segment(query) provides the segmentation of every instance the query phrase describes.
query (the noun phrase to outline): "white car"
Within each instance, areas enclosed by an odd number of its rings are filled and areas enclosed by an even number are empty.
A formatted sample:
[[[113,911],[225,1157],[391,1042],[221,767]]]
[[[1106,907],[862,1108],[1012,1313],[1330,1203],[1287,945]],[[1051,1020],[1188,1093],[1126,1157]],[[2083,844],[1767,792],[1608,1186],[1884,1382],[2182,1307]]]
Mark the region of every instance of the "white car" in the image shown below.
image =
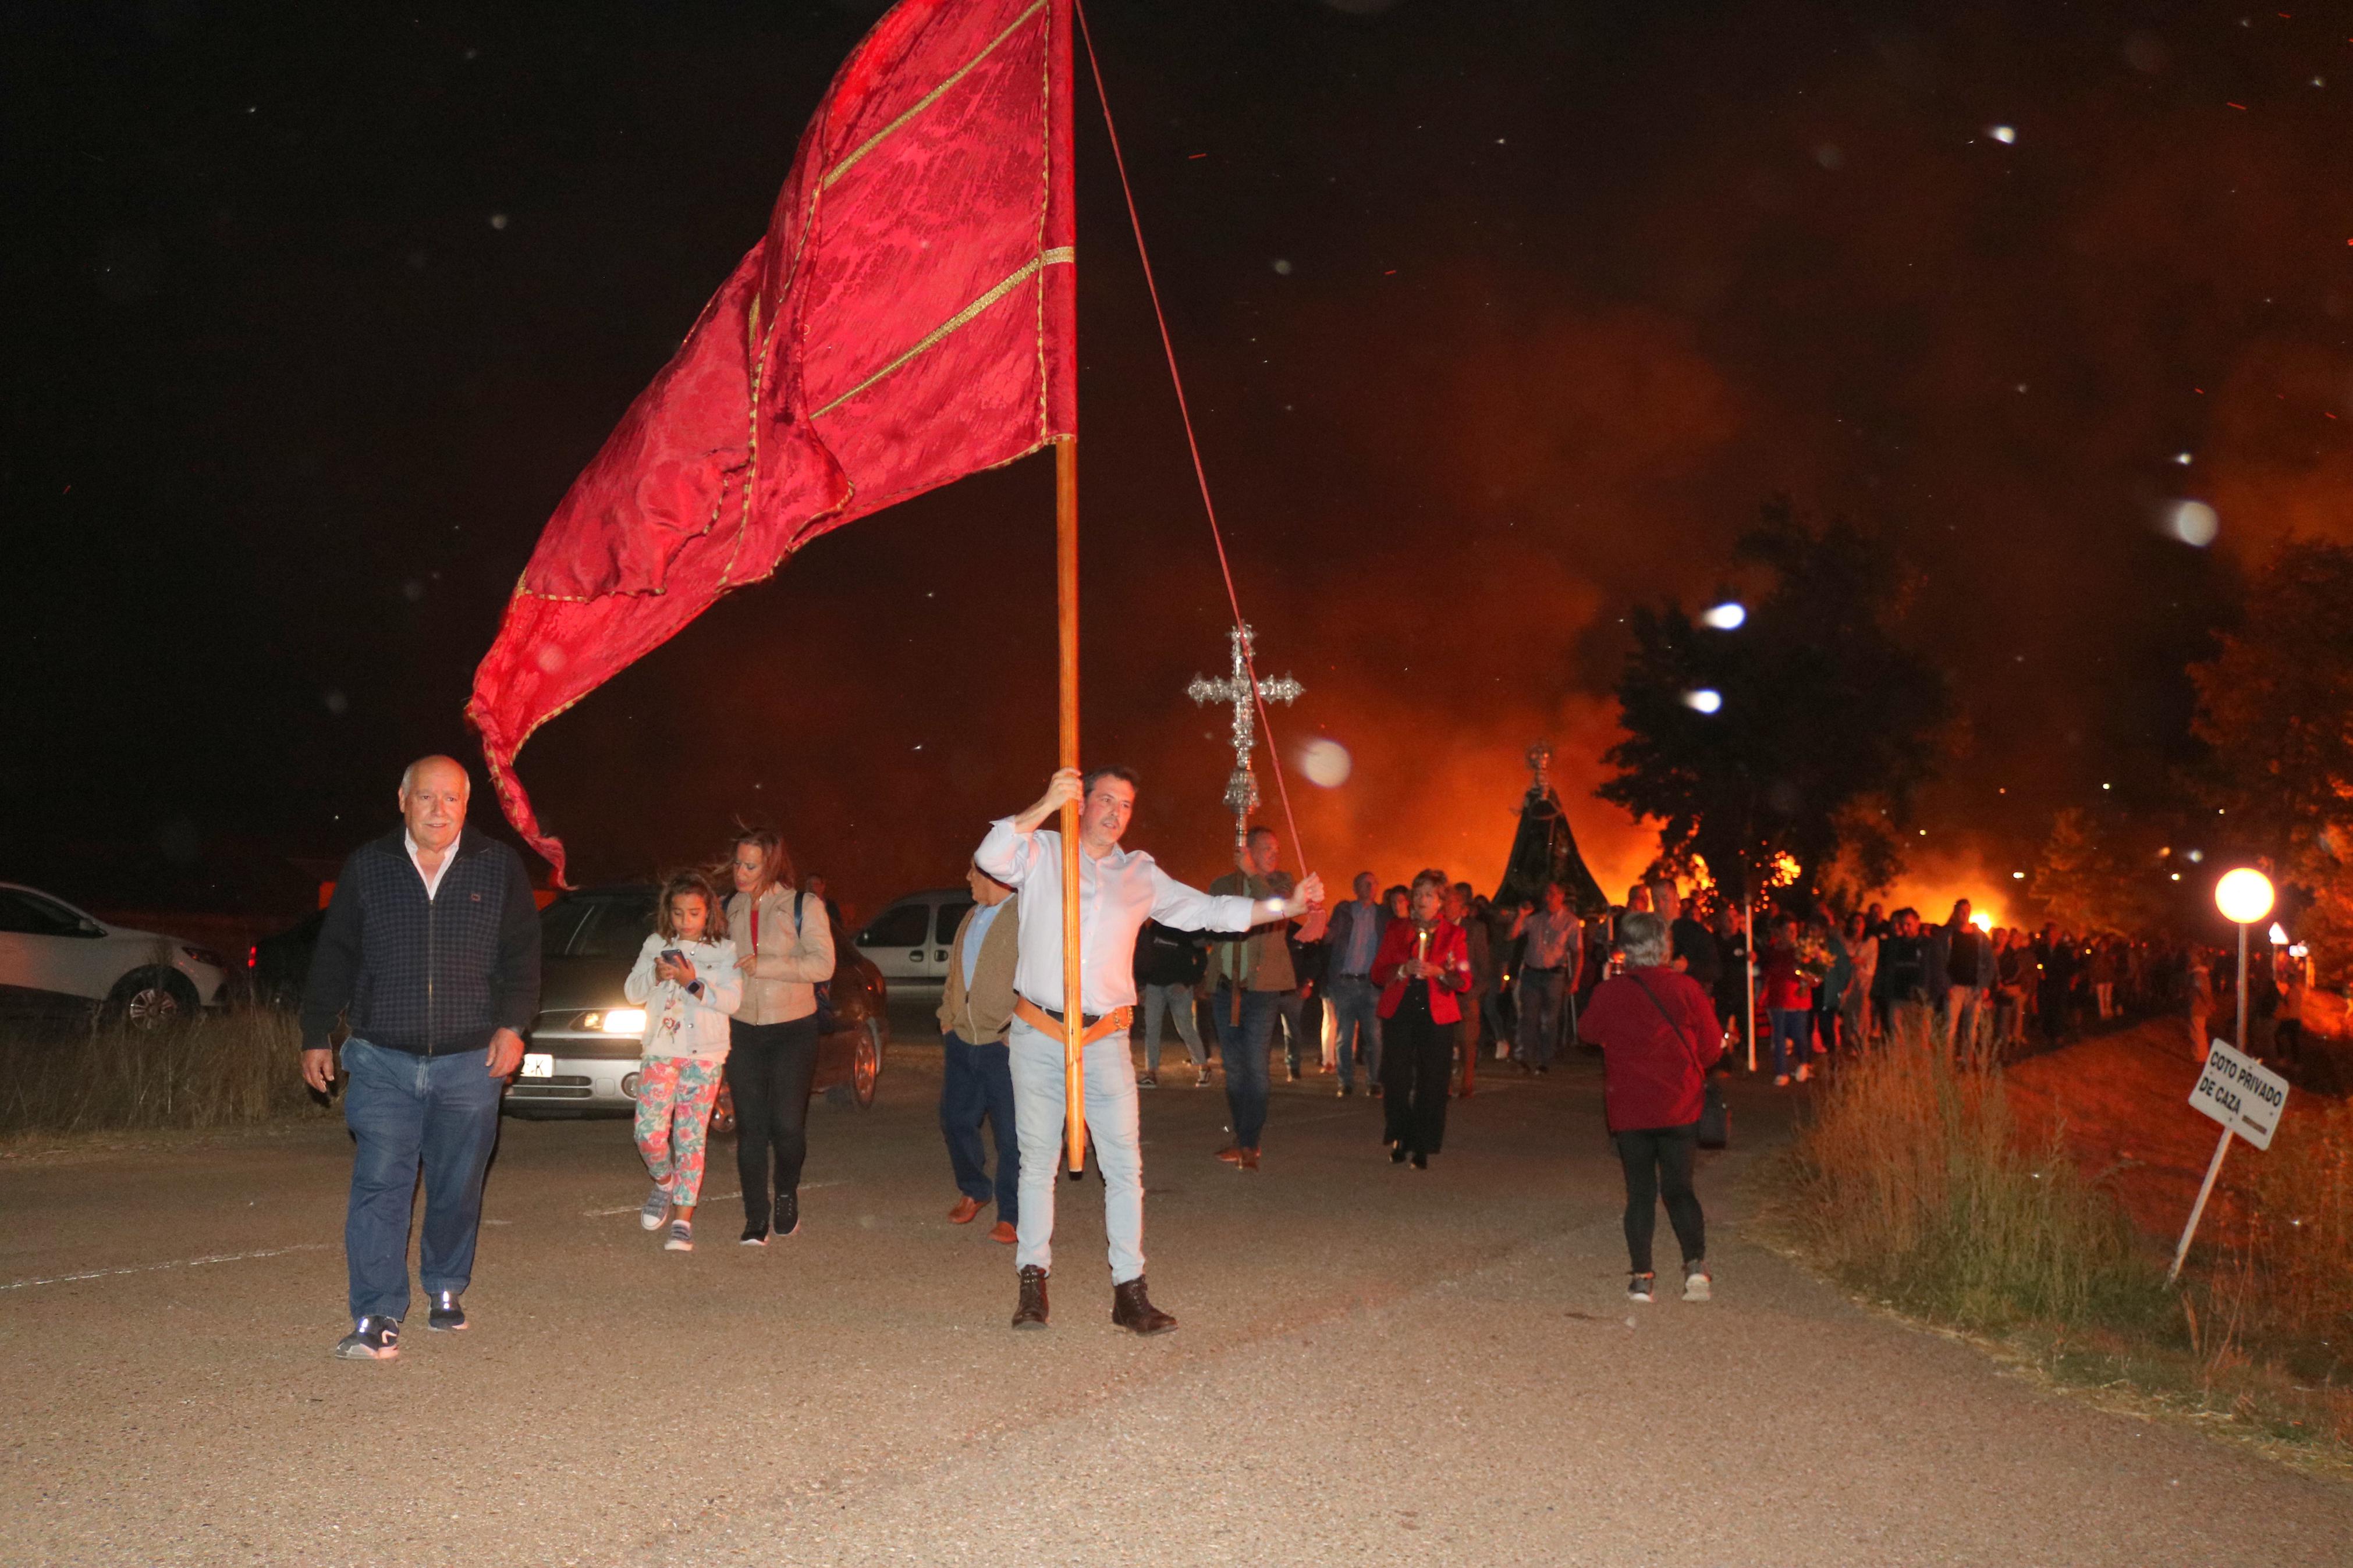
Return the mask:
[[[226,1002],[227,965],[216,952],[181,938],[109,924],[48,894],[18,885],[0,882],[0,1003],[16,1006],[99,1006],[109,1016],[142,1027],[158,1026]]]
[[[957,926],[975,902],[967,887],[927,889],[904,896],[888,905],[853,938],[858,950],[878,967],[892,991],[903,994],[938,993],[944,989],[951,947]]]

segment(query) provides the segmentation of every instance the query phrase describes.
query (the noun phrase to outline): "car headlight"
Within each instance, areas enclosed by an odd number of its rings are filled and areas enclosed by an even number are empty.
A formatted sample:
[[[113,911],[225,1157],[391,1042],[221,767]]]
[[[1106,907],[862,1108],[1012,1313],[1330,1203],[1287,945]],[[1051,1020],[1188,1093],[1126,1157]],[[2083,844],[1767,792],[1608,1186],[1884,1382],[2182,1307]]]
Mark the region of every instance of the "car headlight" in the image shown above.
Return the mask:
[[[578,1026],[584,1030],[617,1035],[641,1035],[645,1027],[647,1016],[643,1009],[623,1008],[601,1012],[588,1012],[581,1016]]]

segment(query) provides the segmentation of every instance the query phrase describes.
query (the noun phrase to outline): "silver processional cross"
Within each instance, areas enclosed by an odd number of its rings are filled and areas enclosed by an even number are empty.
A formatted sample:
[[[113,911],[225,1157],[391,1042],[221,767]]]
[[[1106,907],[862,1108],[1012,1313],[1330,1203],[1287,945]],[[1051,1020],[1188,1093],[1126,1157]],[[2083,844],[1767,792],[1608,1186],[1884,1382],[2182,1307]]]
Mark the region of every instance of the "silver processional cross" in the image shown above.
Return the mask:
[[[1231,631],[1231,673],[1227,679],[1214,680],[1197,675],[1187,687],[1187,695],[1198,704],[1228,703],[1232,706],[1231,742],[1237,761],[1225,792],[1224,802],[1235,815],[1238,846],[1246,838],[1250,816],[1261,803],[1251,763],[1255,742],[1257,714],[1250,681],[1249,657],[1253,650],[1250,628],[1245,624]],[[1255,696],[1266,701],[1291,702],[1303,693],[1303,686],[1288,674],[1274,679],[1258,679]]]

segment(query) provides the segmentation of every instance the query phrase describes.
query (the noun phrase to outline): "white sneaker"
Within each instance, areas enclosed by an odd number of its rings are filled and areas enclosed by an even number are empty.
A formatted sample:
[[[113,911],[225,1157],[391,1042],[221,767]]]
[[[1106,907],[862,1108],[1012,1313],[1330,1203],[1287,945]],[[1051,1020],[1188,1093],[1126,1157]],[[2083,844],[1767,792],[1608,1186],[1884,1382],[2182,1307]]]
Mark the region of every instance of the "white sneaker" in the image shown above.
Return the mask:
[[[1787,1074],[1777,1074],[1772,1081],[1776,1087],[1788,1087],[1791,1081],[1790,1076]]]
[[[1641,1303],[1651,1303],[1654,1300],[1654,1275],[1647,1273],[1630,1275],[1627,1294],[1630,1300]]]
[[[1704,1302],[1712,1300],[1712,1278],[1703,1267],[1687,1272],[1682,1300],[1687,1302]]]
[[[691,1222],[681,1219],[672,1222],[670,1227],[670,1234],[664,1244],[665,1250],[684,1252],[693,1250],[692,1231]]]
[[[1811,1076],[1810,1065],[1801,1064],[1798,1068],[1795,1076],[1798,1081],[1802,1082],[1810,1080]]]
[[[668,1215],[670,1202],[669,1194],[663,1187],[655,1186],[641,1208],[639,1216],[642,1228],[648,1231],[659,1229]]]

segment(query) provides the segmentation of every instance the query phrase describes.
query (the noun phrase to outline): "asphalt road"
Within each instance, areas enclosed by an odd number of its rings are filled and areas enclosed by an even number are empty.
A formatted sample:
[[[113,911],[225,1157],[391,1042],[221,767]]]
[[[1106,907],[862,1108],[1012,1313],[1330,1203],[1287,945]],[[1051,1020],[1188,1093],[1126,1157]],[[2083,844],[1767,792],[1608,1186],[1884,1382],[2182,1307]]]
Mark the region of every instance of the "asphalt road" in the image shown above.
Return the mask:
[[[700,1250],[670,1256],[633,1219],[644,1183],[623,1122],[506,1123],[464,1335],[410,1334],[396,1363],[340,1363],[345,1138],[331,1124],[251,1137],[17,1155],[0,1162],[0,1563],[1042,1563],[2343,1564],[2353,1560],[2353,1488],[2301,1477],[2201,1437],[2038,1391],[1965,1347],[1864,1312],[1743,1239],[1755,1163],[1781,1119],[1767,1091],[1736,1089],[1739,1150],[1703,1166],[1718,1300],[1635,1308],[1623,1300],[1618,1176],[1599,1133],[1599,1074],[1582,1062],[1539,1081],[1499,1080],[1454,1110],[1448,1151],[1426,1174],[1389,1166],[1377,1146],[1377,1105],[1334,1100],[1326,1079],[1281,1086],[1256,1175],[1218,1164],[1224,1104],[1179,1068],[1145,1100],[1151,1286],[1181,1331],[1143,1342],[1110,1328],[1097,1186],[1065,1184],[1050,1331],[1013,1334],[1010,1250],[944,1219],[954,1195],[934,1121],[937,1053],[899,1050],[872,1111],[817,1107],[803,1235],[760,1253],[736,1247],[732,1149],[718,1149]]]

